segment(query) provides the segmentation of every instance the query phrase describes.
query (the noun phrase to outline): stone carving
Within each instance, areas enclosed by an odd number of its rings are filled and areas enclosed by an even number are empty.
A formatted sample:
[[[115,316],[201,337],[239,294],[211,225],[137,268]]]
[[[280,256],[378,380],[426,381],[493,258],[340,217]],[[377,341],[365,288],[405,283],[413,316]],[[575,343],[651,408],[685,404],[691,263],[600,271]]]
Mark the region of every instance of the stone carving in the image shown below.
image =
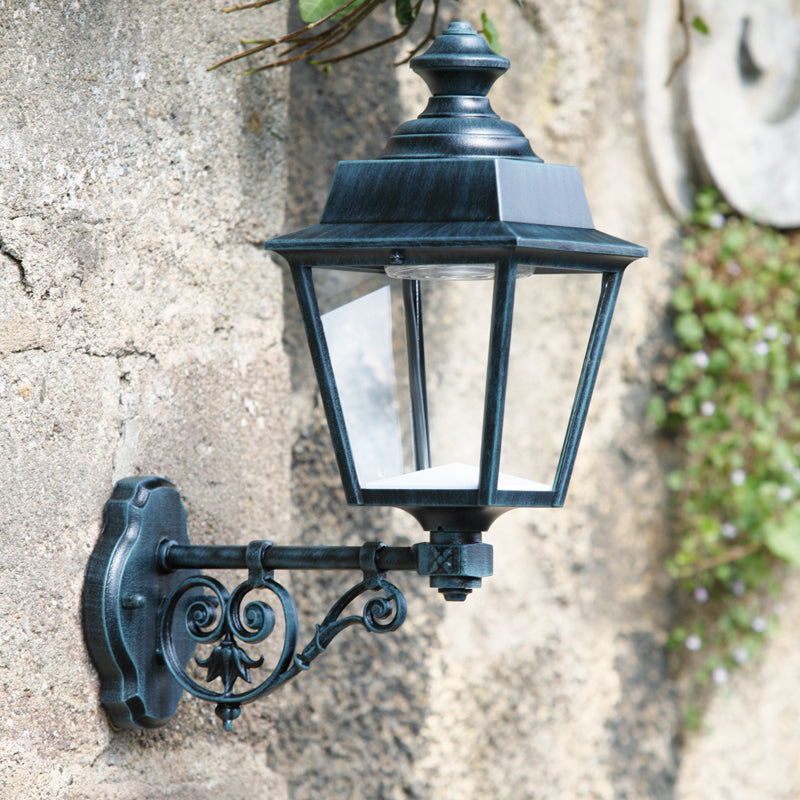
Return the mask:
[[[763,0],[757,4],[743,0],[695,0],[684,4],[684,23],[701,16],[710,31],[705,35],[688,28],[689,54],[669,85],[665,85],[671,66],[685,48],[678,1],[650,0],[645,31],[645,115],[648,143],[657,177],[669,205],[681,215],[689,211],[693,187],[712,182],[738,211],[765,223],[781,227],[800,226],[800,77],[800,8],[791,0]]]

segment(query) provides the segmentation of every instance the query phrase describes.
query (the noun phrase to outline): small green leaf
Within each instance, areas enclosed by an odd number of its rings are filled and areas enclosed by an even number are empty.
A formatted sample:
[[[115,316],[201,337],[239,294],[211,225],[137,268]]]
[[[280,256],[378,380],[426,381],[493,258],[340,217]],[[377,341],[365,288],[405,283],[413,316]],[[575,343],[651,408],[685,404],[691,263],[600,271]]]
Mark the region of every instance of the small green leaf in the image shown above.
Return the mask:
[[[647,408],[647,415],[657,426],[661,427],[667,422],[667,410],[665,402],[661,397],[655,396],[649,402]]]
[[[301,18],[304,22],[309,23],[315,22],[330,14],[344,4],[345,0],[298,0],[298,6]],[[347,12],[362,4],[365,0],[356,0],[353,4],[348,7]]]
[[[677,288],[673,294],[672,301],[673,307],[680,312],[688,312],[693,310],[694,306],[694,295],[687,285],[682,285]]]
[[[695,30],[704,35],[708,35],[710,31],[709,27],[703,18],[699,16],[695,16],[692,22],[692,26]]]
[[[796,567],[800,567],[800,508],[794,508],[779,522],[769,526],[766,532],[766,544],[770,552]]]
[[[481,20],[482,28],[480,32],[486,39],[491,48],[499,55],[502,51],[499,41],[499,35],[495,25],[490,19],[485,11],[481,11]]]
[[[409,24],[414,20],[415,15],[411,0],[395,0],[395,15],[398,23],[404,26]]]
[[[705,331],[698,316],[690,312],[681,314],[676,320],[674,328],[676,334],[683,343],[690,347],[700,347],[703,340]]]
[[[678,471],[673,471],[668,474],[666,480],[668,488],[674,492],[679,491],[683,488],[684,480],[683,474]]]

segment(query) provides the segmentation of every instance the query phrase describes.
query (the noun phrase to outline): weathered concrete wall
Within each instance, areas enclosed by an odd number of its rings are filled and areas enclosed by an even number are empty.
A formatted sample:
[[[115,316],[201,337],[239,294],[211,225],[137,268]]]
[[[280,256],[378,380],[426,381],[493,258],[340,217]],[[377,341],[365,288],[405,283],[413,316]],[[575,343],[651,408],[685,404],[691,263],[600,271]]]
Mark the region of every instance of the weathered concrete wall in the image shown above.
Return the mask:
[[[637,128],[640,3],[490,3],[489,14],[501,31],[503,50],[513,66],[491,92],[493,108],[525,130],[535,151],[548,162],[576,164],[580,169],[597,228],[650,246],[652,258],[632,265],[626,275],[565,510],[511,513],[499,521],[489,538],[496,545],[496,575],[464,607],[447,607],[440,635],[447,644],[432,670],[432,703],[439,713],[429,715],[426,732],[432,745],[420,767],[440,798],[491,796],[497,798],[671,798],[677,767],[673,738],[677,723],[661,646],[670,608],[660,567],[665,546],[663,481],[644,415],[669,273],[661,252],[674,230],[648,180]],[[536,324],[547,326],[547,362],[540,364],[549,383],[546,399],[557,406],[574,391],[574,377],[559,368],[560,361],[581,347],[582,306],[567,294],[551,306],[515,316],[520,335],[532,335]],[[481,5],[470,4],[471,18],[478,19]]]
[[[662,246],[675,232],[647,177],[637,126],[640,8],[638,3],[525,4],[490,3],[512,69],[490,93],[494,110],[521,127],[545,161],[579,164],[598,228],[650,245],[655,257],[633,267],[626,279],[566,510],[514,513],[500,520],[487,538],[495,544],[495,575],[464,604],[446,605],[425,587],[410,601],[410,625],[419,625],[415,647],[394,657],[412,670],[405,678],[392,662],[374,662],[372,680],[400,690],[394,740],[384,738],[381,718],[358,718],[385,749],[360,750],[376,764],[361,775],[367,785],[342,791],[346,766],[340,759],[355,752],[351,743],[337,743],[329,767],[336,776],[330,796],[473,798],[671,798],[678,761],[673,742],[678,722],[662,649],[670,608],[661,566],[665,549],[663,480],[643,411],[649,395],[650,362],[658,352],[669,270],[660,260]],[[406,68],[386,75],[380,52],[363,63],[344,64],[326,76],[301,65],[292,74],[289,209],[296,226],[317,220],[337,160],[377,155],[396,124],[422,111],[428,95],[424,83]],[[319,481],[319,459],[326,459],[329,491],[341,495],[293,302],[286,293],[287,347],[291,357],[296,428],[294,483],[298,506]],[[572,298],[564,297],[530,317],[516,316],[522,338],[539,322],[548,325],[548,400],[557,404],[572,395],[574,383],[557,369],[559,356],[579,348],[581,318]],[[398,511],[388,528],[385,515],[348,511],[325,495],[326,521],[318,536],[337,530],[421,538],[424,534]],[[292,766],[292,798],[318,797],[322,789],[318,768],[307,760]],[[298,754],[309,736],[320,751],[329,745],[336,720],[326,720],[319,732],[287,733],[283,746]],[[360,665],[341,665],[350,681],[365,681]],[[469,4],[458,13],[476,22],[484,5]],[[460,386],[479,385],[480,375],[459,373]],[[402,767],[400,782],[389,783],[394,758]],[[319,516],[304,511],[307,527],[317,529]],[[451,422],[451,438],[462,432]]]
[[[246,81],[234,71],[207,74],[205,68],[234,47],[246,21],[221,15],[206,3],[17,3],[0,3],[0,525],[0,796],[24,798],[251,798],[254,783],[269,797],[285,796],[285,782],[267,767],[262,743],[244,732],[225,738],[205,709],[183,702],[175,725],[161,733],[114,733],[98,704],[96,676],[84,650],[79,614],[84,568],[97,537],[102,507],[114,480],[128,474],[162,473],[178,484],[186,501],[194,541],[245,541],[285,529],[289,502],[288,365],[282,350],[281,281],[257,244],[284,224],[286,75],[273,74]]]

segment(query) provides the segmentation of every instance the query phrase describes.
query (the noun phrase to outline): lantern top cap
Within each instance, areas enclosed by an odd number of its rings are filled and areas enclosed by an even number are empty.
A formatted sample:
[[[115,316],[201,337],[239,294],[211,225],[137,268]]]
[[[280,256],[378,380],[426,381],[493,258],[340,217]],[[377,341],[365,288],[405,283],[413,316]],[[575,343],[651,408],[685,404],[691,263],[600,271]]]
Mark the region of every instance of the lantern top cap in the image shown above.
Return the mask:
[[[446,31],[437,37],[427,52],[410,60],[411,68],[425,80],[433,95],[420,116],[401,125],[390,138],[381,158],[386,159],[412,158],[493,157],[515,158],[539,161],[522,131],[515,125],[499,118],[492,109],[486,96],[495,81],[509,69],[510,63],[508,59],[495,53],[484,38],[476,33],[467,22],[452,22]]]

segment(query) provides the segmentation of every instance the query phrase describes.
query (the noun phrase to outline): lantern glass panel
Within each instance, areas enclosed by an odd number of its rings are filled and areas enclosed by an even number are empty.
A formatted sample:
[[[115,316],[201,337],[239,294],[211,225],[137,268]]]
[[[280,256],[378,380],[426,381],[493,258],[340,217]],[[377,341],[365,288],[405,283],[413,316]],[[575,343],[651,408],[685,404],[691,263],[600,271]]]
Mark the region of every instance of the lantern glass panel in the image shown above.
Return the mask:
[[[422,292],[430,422],[431,462],[438,470],[435,476],[449,487],[463,489],[476,489],[478,484],[488,348],[491,323],[493,280],[456,280],[448,279],[439,281],[425,280],[419,283]]]
[[[359,482],[363,485],[407,472],[411,457],[408,432],[403,430],[408,411],[402,404],[400,382],[404,373],[405,351],[399,333],[396,283],[376,273],[327,269],[314,269],[314,282],[327,346]]]
[[[403,280],[368,272],[315,268],[313,278],[329,355],[359,484],[366,489],[477,489],[480,457],[487,359],[492,307],[493,281]]]
[[[602,276],[595,273],[571,272],[567,274],[538,274],[517,282],[513,325],[509,354],[508,378],[500,463],[501,472],[522,476],[546,484],[548,489],[553,485],[571,413],[571,405],[563,399],[575,396],[599,298]]]
[[[400,280],[372,270],[313,269],[313,277],[334,378],[359,484],[364,489],[405,490],[473,490],[478,488],[493,302],[494,281],[479,280]],[[597,273],[533,274],[525,266],[517,283],[502,442],[498,491],[551,491],[570,414],[562,398],[574,394],[597,301],[600,279]]]

